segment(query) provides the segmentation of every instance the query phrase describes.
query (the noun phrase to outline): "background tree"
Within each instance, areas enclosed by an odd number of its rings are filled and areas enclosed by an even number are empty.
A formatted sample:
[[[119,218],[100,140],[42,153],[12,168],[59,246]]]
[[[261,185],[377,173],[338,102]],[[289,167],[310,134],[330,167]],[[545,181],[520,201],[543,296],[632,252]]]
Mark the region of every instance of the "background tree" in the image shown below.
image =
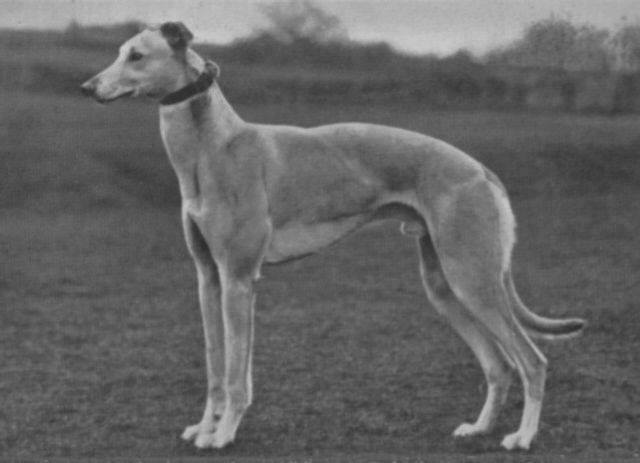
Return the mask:
[[[575,25],[568,20],[553,16],[531,24],[524,32],[521,38],[505,49],[492,52],[488,56],[488,61],[520,67],[531,67],[577,71],[587,71],[604,72],[610,68],[611,54],[609,43],[609,31],[590,25]]]
[[[611,67],[611,55],[608,43],[610,36],[609,31],[590,25],[581,25],[576,30],[573,46],[568,50],[569,54],[565,59],[565,69],[583,71],[608,72]]]
[[[552,17],[535,23],[528,27],[520,41],[516,43],[515,48],[516,53],[515,58],[522,65],[555,68],[564,68],[576,41],[577,31],[574,25],[567,20]]]
[[[297,1],[291,0],[287,2],[264,4],[260,8],[268,22],[267,26],[258,33],[268,35],[281,42],[290,43],[301,39],[316,43],[343,42],[348,41],[348,33],[341,21],[337,16],[326,11],[308,0]]]
[[[612,44],[614,51],[614,59],[616,69],[625,72],[636,72],[640,71],[640,24],[628,24],[619,29],[614,35],[612,39]]]

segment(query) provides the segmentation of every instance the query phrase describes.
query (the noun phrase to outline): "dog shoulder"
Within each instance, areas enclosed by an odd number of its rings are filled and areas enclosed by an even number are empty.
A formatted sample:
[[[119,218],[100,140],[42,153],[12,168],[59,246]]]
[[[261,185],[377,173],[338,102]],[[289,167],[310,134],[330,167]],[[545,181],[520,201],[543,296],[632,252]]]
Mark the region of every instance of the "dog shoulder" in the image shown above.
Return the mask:
[[[239,156],[258,151],[263,143],[262,141],[264,137],[258,129],[254,125],[247,124],[247,125],[230,137],[225,146],[225,150],[228,155],[235,156]]]

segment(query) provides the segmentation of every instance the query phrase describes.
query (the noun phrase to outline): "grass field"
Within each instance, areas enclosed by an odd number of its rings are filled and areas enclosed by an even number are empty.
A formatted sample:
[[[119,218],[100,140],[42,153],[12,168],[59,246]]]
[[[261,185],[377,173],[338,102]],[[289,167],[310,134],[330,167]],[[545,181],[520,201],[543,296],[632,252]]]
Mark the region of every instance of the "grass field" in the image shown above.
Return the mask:
[[[105,108],[80,99],[24,94],[0,94],[3,101],[0,117],[1,154],[0,223],[0,457],[175,457],[208,456],[177,439],[183,427],[199,419],[205,391],[203,343],[195,290],[195,275],[181,237],[176,182],[161,149],[153,105],[121,102]],[[539,314],[584,316],[590,323],[583,337],[569,342],[540,344],[551,362],[540,433],[531,455],[555,461],[559,456],[640,458],[640,151],[640,117],[607,118],[543,114],[428,112],[417,108],[264,106],[237,108],[249,120],[310,125],[339,120],[360,120],[399,125],[446,139],[481,158],[500,175],[511,192],[520,230],[513,271],[522,296]],[[254,365],[255,401],[240,429],[236,444],[220,453],[229,457],[394,455],[458,457],[475,455],[482,461],[499,461],[501,435],[516,428],[523,403],[519,384],[514,388],[497,430],[489,437],[457,441],[449,435],[461,421],[474,419],[484,400],[483,376],[472,354],[428,305],[419,282],[413,241],[399,236],[396,223],[371,227],[317,256],[280,267],[266,268],[259,288]]]

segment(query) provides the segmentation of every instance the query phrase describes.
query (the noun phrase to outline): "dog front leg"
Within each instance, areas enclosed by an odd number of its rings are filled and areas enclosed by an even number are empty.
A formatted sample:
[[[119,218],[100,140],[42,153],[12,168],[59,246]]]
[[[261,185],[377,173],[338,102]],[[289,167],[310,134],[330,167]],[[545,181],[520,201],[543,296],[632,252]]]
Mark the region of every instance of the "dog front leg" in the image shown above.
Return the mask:
[[[243,416],[252,401],[252,379],[251,370],[253,337],[254,297],[253,283],[252,278],[242,278],[222,276],[222,311],[225,329],[225,357],[226,405],[224,413],[217,426],[217,430],[212,434],[199,434],[195,443],[199,448],[221,448],[233,441],[238,427]]]
[[[224,329],[221,306],[221,299],[220,280],[217,266],[212,257],[206,242],[198,227],[189,217],[185,216],[183,222],[187,246],[194,260],[197,273],[199,301],[204,331],[206,363],[207,387],[207,397],[204,412],[200,422],[185,429],[182,435],[182,439],[189,440],[197,439],[198,435],[210,435],[215,432],[219,421],[224,413],[226,398],[224,387]]]

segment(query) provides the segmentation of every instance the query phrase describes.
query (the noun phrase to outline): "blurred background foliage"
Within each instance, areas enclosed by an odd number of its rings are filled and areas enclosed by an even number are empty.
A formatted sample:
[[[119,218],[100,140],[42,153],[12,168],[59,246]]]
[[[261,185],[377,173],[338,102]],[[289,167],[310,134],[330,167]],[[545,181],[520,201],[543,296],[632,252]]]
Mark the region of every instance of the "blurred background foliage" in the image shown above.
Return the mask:
[[[606,30],[587,24],[576,24],[565,18],[555,16],[530,24],[515,43],[477,57],[463,49],[450,56],[419,56],[400,53],[386,43],[361,43],[350,40],[348,32],[338,17],[326,12],[309,0],[261,5],[265,25],[228,44],[197,44],[196,49],[202,54],[219,62],[223,70],[221,84],[232,101],[259,103],[305,103],[332,102],[400,104],[441,109],[527,109],[556,111],[609,113],[640,112],[640,24],[626,21],[615,30]],[[106,26],[86,26],[72,21],[63,32],[0,30],[0,88],[66,93],[76,92],[78,83],[107,64],[114,56],[118,45],[145,26],[138,21]]]

